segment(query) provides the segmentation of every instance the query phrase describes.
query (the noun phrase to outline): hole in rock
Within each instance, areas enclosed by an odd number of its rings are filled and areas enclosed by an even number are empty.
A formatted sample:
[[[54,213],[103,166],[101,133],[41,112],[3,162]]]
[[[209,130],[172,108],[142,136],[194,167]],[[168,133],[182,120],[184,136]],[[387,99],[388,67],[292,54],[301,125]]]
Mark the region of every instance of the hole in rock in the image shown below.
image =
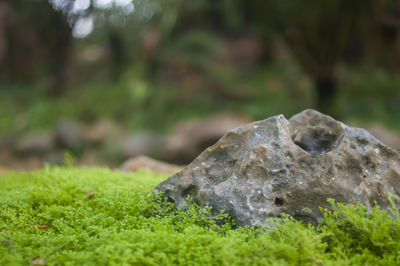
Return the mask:
[[[305,151],[313,155],[319,155],[325,153],[334,149],[338,144],[342,136],[343,130],[339,123],[331,121],[319,121],[320,123],[305,124],[296,125],[296,128],[291,128],[292,134],[292,138],[293,142]]]
[[[182,191],[181,196],[185,197],[186,198],[188,196],[192,196],[190,197],[194,198],[196,194],[196,186],[192,184],[191,184]]]
[[[284,203],[283,199],[281,198],[277,198],[279,197],[275,198],[275,205],[279,207],[283,205]]]
[[[166,196],[166,200],[168,203],[172,203],[175,204],[175,201],[172,197],[168,196],[167,198]]]

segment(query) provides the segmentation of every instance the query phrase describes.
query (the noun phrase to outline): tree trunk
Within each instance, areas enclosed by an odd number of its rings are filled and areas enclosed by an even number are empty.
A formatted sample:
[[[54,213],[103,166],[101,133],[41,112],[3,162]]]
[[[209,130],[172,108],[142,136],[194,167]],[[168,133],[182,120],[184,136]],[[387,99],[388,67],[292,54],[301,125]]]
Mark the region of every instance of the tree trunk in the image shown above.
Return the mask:
[[[324,77],[317,77],[315,81],[316,90],[317,94],[316,103],[317,109],[323,113],[327,114],[331,114],[333,110],[333,105],[335,98],[337,94],[337,84],[336,79],[332,76],[326,76]]]
[[[108,42],[109,50],[111,58],[111,72],[112,78],[114,81],[118,81],[121,75],[124,68],[124,66],[126,62],[126,53],[123,40],[119,33],[118,33],[113,30],[111,30],[108,34]]]

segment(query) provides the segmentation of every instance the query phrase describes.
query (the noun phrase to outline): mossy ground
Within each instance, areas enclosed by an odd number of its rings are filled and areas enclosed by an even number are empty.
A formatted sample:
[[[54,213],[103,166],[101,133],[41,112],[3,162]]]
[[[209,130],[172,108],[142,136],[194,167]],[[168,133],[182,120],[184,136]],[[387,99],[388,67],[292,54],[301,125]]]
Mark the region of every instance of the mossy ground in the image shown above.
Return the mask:
[[[271,230],[248,228],[233,228],[227,216],[222,214],[217,217],[210,217],[209,210],[203,210],[192,204],[187,212],[176,210],[172,204],[164,202],[150,193],[156,184],[167,177],[143,171],[131,174],[97,168],[87,169],[47,167],[42,170],[29,173],[10,173],[0,177],[0,265],[25,265],[29,264],[64,265],[113,265],[117,264],[154,265],[178,264],[183,265],[327,265],[400,265],[400,222],[377,208],[369,215],[363,206],[345,206],[334,204],[334,212],[325,212],[325,221],[317,227],[304,225],[286,216],[284,223],[276,223],[276,227]],[[227,222],[222,227],[216,224],[215,219],[223,219]]]

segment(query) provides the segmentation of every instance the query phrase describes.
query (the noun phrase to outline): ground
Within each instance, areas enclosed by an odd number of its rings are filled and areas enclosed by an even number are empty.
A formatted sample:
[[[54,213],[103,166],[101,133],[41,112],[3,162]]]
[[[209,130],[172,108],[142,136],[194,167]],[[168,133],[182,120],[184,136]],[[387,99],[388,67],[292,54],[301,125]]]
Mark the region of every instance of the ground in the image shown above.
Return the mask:
[[[122,264],[159,265],[297,265],[395,265],[400,263],[400,222],[376,208],[369,216],[364,207],[335,205],[334,212],[326,212],[324,222],[317,227],[304,225],[287,217],[283,223],[277,221],[275,229],[255,228],[235,228],[234,223],[224,214],[210,218],[210,210],[202,210],[194,204],[188,203],[188,211],[176,210],[173,205],[152,194],[152,189],[167,176],[144,171],[131,174],[98,168],[46,167],[40,171],[30,172],[10,172],[0,177],[0,265],[46,264],[51,265],[99,265]]]

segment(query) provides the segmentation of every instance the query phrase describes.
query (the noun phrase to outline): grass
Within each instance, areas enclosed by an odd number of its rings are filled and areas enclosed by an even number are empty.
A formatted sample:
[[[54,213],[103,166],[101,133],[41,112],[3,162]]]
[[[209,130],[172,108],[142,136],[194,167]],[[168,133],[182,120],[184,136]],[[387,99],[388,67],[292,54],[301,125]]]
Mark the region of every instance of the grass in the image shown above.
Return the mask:
[[[252,228],[234,228],[233,223],[225,213],[211,218],[210,209],[201,209],[194,204],[188,203],[188,211],[176,210],[173,205],[150,193],[166,176],[141,171],[131,174],[97,168],[46,167],[36,172],[13,172],[0,176],[0,265],[25,265],[29,264],[64,265],[266,265],[400,265],[400,222],[376,207],[370,214],[363,205],[347,206],[332,201],[333,211],[324,211],[325,220],[317,227],[305,225],[288,217],[282,222],[276,220],[274,229]],[[225,222],[222,226],[217,225],[219,219]],[[397,210],[393,209],[393,215],[399,217]]]

